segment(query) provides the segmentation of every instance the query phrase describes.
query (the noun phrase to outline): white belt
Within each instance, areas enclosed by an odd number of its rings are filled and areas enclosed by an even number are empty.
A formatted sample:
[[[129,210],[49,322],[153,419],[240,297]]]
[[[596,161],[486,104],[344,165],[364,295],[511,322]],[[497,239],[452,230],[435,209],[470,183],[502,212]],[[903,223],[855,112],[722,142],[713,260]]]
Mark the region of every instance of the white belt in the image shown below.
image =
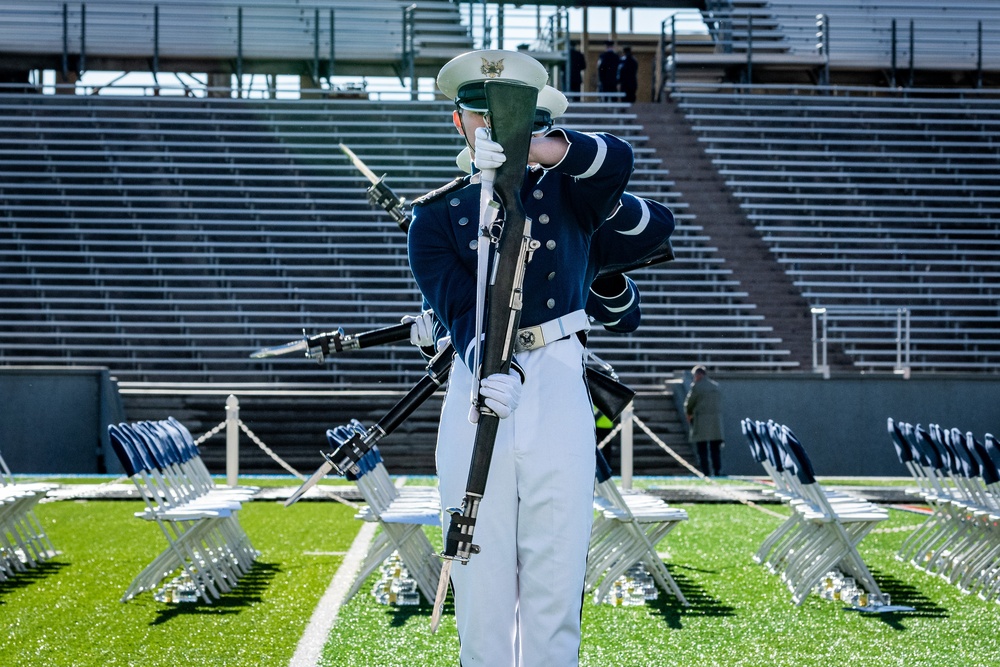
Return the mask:
[[[581,331],[587,331],[590,327],[589,319],[584,310],[581,309],[560,317],[535,326],[518,329],[515,341],[515,352],[522,352],[540,348],[550,343]]]

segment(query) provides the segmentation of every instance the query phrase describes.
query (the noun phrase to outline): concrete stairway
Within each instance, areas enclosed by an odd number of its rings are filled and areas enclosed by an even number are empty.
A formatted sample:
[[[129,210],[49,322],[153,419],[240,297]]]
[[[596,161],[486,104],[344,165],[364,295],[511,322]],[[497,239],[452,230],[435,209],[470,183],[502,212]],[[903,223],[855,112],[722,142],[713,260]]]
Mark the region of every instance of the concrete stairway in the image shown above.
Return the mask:
[[[680,111],[670,101],[663,103],[636,103],[633,108],[649,137],[649,142],[671,175],[689,208],[726,261],[726,265],[748,294],[748,300],[757,306],[756,312],[762,315],[791,352],[790,359],[799,362],[802,371],[812,368],[812,338],[809,305],[780,266],[772,258],[768,247],[746,217],[697,139],[697,135]],[[830,366],[849,368],[849,364],[837,350],[830,358]]]

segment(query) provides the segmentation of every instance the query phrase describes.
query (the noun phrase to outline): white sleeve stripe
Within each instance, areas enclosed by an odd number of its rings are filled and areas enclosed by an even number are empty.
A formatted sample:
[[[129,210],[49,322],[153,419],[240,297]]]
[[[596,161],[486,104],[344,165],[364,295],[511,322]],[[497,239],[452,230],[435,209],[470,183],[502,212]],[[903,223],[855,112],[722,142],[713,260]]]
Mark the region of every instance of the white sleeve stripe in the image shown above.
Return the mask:
[[[621,307],[614,307],[606,306],[606,311],[613,313],[619,313],[625,311],[632,306],[635,301],[634,292],[630,297],[628,303]]]
[[[475,373],[475,369],[472,369],[474,348],[475,346],[475,338],[469,343],[463,356],[467,367]]]
[[[601,137],[591,135],[597,144],[597,153],[593,162],[589,168],[583,173],[576,178],[580,179],[589,178],[598,172],[598,171],[603,165],[607,152],[607,146],[605,142]]]
[[[625,235],[639,235],[645,230],[650,220],[650,212],[646,203],[643,199],[639,198],[638,201],[640,205],[642,213],[639,221],[633,229],[629,230],[615,230],[619,233]]]

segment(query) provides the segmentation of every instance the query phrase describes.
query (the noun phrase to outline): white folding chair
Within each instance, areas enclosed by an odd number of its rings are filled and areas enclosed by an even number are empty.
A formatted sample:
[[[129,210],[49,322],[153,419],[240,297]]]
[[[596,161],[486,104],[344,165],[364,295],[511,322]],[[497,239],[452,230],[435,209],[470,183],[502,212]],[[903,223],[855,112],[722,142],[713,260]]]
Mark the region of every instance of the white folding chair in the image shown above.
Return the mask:
[[[441,526],[439,493],[437,488],[424,486],[397,488],[392,482],[382,460],[378,447],[374,446],[358,463],[359,474],[347,476],[355,481],[367,504],[357,513],[356,518],[378,523],[381,530],[370,547],[358,574],[347,595],[348,600],[356,594],[367,579],[393,552],[397,553],[426,600],[430,603],[434,601],[442,563],[423,530],[423,526]],[[365,434],[365,428],[353,419],[350,424],[327,430],[328,443],[335,448],[341,446],[355,433]]]
[[[126,471],[145,501],[146,511],[135,513],[137,517],[157,523],[168,543],[167,548],[134,578],[122,598],[123,602],[142,592],[156,588],[165,578],[180,570],[188,577],[201,600],[209,602],[232,590],[238,580],[252,565],[258,555],[236,518],[242,500],[211,494],[210,489],[193,484],[183,461],[172,447],[164,425],[158,429],[149,424],[109,426],[112,446]]]
[[[598,464],[594,501],[596,516],[589,545],[585,591],[594,591],[594,602],[599,602],[605,598],[615,581],[637,563],[643,565],[663,591],[672,593],[682,605],[689,606],[688,602],[664,564],[655,547],[677,525],[689,517],[684,510],[671,508],[661,499],[647,494],[620,491],[611,476],[611,470],[602,454],[598,450],[597,457]]]
[[[11,472],[4,459],[0,455],[0,581],[17,571],[23,571],[59,554],[46,533],[34,513],[34,508],[38,503],[54,485],[42,483],[19,483],[15,481]]]
[[[778,476],[783,487],[781,497],[793,509],[793,515],[767,539],[755,558],[765,564],[785,582],[792,594],[793,604],[800,605],[830,570],[839,570],[849,574],[872,596],[882,597],[881,591],[857,550],[857,546],[873,527],[888,517],[888,513],[872,504],[840,493],[827,491],[816,481],[808,455],[790,429],[780,424],[753,422],[755,436],[774,449],[770,466]]]

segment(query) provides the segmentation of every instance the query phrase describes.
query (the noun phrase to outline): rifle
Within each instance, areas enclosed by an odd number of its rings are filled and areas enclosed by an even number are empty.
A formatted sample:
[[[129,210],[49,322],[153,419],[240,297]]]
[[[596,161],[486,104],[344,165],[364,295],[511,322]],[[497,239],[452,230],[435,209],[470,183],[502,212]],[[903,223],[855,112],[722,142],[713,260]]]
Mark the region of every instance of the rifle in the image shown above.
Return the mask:
[[[503,206],[505,219],[496,250],[487,297],[482,364],[479,377],[508,372],[513,354],[514,340],[521,314],[524,272],[533,252],[540,244],[530,237],[531,222],[526,215],[519,197],[526,167],[538,90],[532,86],[499,80],[489,80],[484,84],[493,139],[502,145],[507,159],[497,170],[494,188]],[[471,556],[481,549],[472,542],[479,507],[485,491],[489,468],[500,418],[480,402],[480,412],[465,495],[460,508],[448,508],[451,518],[441,557],[445,559],[440,578],[431,622],[432,632],[437,630],[452,565],[456,560],[465,565]]]
[[[320,452],[325,461],[283,504],[287,507],[292,505],[331,471],[344,476],[348,471],[356,475],[359,471],[358,461],[367,453],[383,438],[390,434],[432,395],[448,379],[453,362],[454,348],[449,344],[436,354],[427,365],[425,375],[375,424],[362,433],[355,432],[348,440],[330,452]]]
[[[393,218],[404,232],[408,231],[410,220],[403,209],[405,199],[398,197],[384,182],[387,175],[384,175],[380,178],[349,148],[344,143],[339,143],[339,147],[351,161],[354,165],[372,184],[367,191],[368,200],[372,205],[381,207]]]
[[[278,346],[263,348],[251,354],[250,358],[258,359],[274,357],[304,351],[307,358],[315,359],[320,363],[332,353],[338,353],[409,340],[412,323],[403,323],[356,334],[345,334],[342,328],[329,332],[308,336],[303,329],[303,339]]]

